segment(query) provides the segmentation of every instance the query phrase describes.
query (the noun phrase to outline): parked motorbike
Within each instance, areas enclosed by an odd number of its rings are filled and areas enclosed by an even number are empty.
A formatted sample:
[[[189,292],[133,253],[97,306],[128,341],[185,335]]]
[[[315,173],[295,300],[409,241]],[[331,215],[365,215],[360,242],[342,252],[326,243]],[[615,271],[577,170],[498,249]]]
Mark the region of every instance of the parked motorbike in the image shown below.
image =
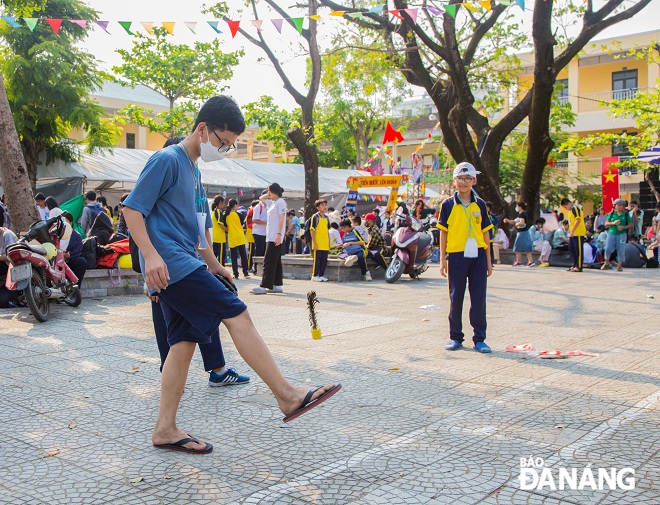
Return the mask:
[[[420,274],[427,270],[432,252],[433,238],[424,231],[424,225],[417,219],[407,214],[398,216],[399,227],[395,230],[392,240],[392,258],[385,274],[385,280],[389,283],[395,283],[404,273],[409,274],[411,278],[419,278]]]
[[[82,298],[77,277],[65,262],[64,253],[59,247],[60,240],[70,233],[70,229],[59,216],[43,221],[35,222],[27,233],[19,242],[8,247],[7,254],[10,262],[6,285],[8,289],[22,291],[26,302],[32,314],[38,321],[43,322],[49,320],[50,300],[58,300],[74,307],[80,305]],[[34,245],[27,243],[35,239],[41,245]]]

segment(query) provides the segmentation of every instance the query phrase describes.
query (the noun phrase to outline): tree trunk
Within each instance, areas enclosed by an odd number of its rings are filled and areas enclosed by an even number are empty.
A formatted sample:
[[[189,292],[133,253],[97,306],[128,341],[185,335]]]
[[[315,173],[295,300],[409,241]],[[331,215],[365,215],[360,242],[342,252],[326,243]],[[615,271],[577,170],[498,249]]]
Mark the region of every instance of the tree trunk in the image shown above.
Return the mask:
[[[530,219],[537,219],[539,211],[540,193],[543,170],[547,163],[549,154],[555,144],[550,136],[549,123],[551,111],[552,96],[556,77],[554,66],[554,48],[556,41],[551,30],[551,24],[553,0],[536,0],[534,10],[532,31],[535,50],[534,82],[532,90],[532,98],[529,116],[528,137],[528,151],[522,179],[521,192],[521,198],[527,205],[527,211]]]
[[[6,204],[8,208],[12,222],[12,228],[17,232],[23,232],[28,230],[31,223],[39,219],[39,216],[30,186],[30,180],[18,136],[15,127],[2,76],[0,73],[0,150],[3,154],[0,158],[0,181],[4,190]]]
[[[315,147],[307,142],[307,137],[301,129],[296,127],[288,130],[287,135],[298,150],[303,162],[305,177],[305,220],[310,217],[317,211],[313,203],[319,198],[318,177],[318,168],[319,164],[317,152]]]

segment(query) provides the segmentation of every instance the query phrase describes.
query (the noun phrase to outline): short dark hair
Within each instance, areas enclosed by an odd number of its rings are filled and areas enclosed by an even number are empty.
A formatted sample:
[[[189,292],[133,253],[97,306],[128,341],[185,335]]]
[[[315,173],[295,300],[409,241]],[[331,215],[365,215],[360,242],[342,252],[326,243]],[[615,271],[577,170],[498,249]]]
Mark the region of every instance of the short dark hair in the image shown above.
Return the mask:
[[[229,209],[233,208],[234,206],[238,205],[238,203],[237,199],[233,198],[232,198],[228,201],[227,205]]]
[[[546,222],[547,221],[543,218],[541,217],[537,219],[535,223],[538,224],[545,224]]]
[[[44,194],[40,192],[36,194],[34,198],[35,200],[36,201],[45,200],[46,198]]]
[[[278,197],[282,197],[283,191],[284,191],[282,187],[277,183],[276,182],[271,184],[270,184],[267,189],[272,193],[276,194]]]
[[[569,223],[569,221],[567,220],[563,220],[562,223],[562,225],[568,225]]]
[[[251,207],[255,207],[260,203],[259,200],[253,200],[251,203]]]
[[[354,223],[357,225],[361,225],[362,221],[361,217],[359,215],[355,215],[352,219],[353,223]]]
[[[123,203],[127,197],[128,197],[130,193],[125,193],[121,196],[120,201],[120,203]]]
[[[95,192],[90,190],[85,193],[84,197],[88,200],[92,201],[96,201],[96,198],[97,196]]]
[[[327,204],[327,200],[323,199],[319,199],[315,201],[315,207],[317,208],[322,204]]]
[[[336,229],[340,228],[339,227],[338,223],[337,222],[333,222],[330,224],[331,228]]]
[[[560,203],[561,206],[564,206],[572,203],[571,202],[568,198],[563,198]]]
[[[527,208],[527,204],[525,202],[521,201],[518,201],[516,205],[520,207],[524,210]]]
[[[373,213],[374,213],[378,216],[380,213],[380,209],[377,207],[373,209]]]
[[[328,207],[328,210],[329,212],[333,212],[335,210],[334,207]]]
[[[68,211],[63,211],[61,215],[71,223],[73,223],[73,215]]]
[[[636,200],[632,200],[630,203],[631,205],[635,204],[633,205],[638,205],[638,202]]]
[[[600,225],[597,230],[599,233],[605,231],[605,227],[604,225]]]
[[[237,103],[232,97],[225,95],[218,95],[209,99],[200,109],[194,123],[192,130],[194,132],[198,125],[202,122],[206,123],[209,128],[213,130],[229,131],[237,135],[241,135],[245,130],[246,126],[244,117]]]
[[[352,227],[351,221],[348,219],[343,219],[339,224],[340,227]]]
[[[45,203],[48,209],[51,210],[57,207],[58,207],[58,203],[54,197],[50,196],[45,199]]]
[[[175,136],[167,139],[164,144],[163,147],[164,148],[181,143],[186,138],[183,136]]]
[[[97,198],[97,202],[98,202],[105,206],[106,204],[107,206],[107,201],[105,197],[103,196],[98,196]]]

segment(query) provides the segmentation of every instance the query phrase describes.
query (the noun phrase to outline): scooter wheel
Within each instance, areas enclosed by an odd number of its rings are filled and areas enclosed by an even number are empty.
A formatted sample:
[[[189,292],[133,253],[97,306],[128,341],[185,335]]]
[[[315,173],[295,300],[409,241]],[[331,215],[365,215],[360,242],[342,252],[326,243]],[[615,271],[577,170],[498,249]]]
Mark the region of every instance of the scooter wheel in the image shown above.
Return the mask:
[[[64,301],[68,306],[76,307],[80,305],[82,301],[82,297],[81,292],[78,286],[73,286],[70,290],[68,294],[64,299]]]
[[[400,278],[403,273],[405,269],[405,265],[399,256],[395,256],[391,261],[385,273],[385,278],[386,282],[390,283],[394,283]]]
[[[29,284],[23,291],[26,302],[33,316],[40,322],[46,322],[49,318],[49,313],[50,305],[49,300],[44,294],[46,287],[45,281],[41,271],[35,268],[33,271]]]

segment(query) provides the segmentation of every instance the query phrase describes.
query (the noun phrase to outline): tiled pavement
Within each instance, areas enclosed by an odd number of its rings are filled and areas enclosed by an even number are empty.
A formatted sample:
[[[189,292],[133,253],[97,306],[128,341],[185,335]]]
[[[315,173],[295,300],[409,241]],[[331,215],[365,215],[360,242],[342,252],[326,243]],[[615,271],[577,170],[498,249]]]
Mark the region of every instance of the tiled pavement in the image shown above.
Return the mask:
[[[421,282],[405,279],[393,286],[380,282],[341,284],[286,281],[286,295],[246,295],[257,280],[238,281],[252,316],[286,374],[293,381],[311,385],[341,380],[345,389],[331,401],[285,426],[270,394],[258,377],[246,386],[208,388],[200,357],[196,354],[179,413],[179,425],[216,445],[212,455],[198,456],[155,450],[149,443],[159,397],[158,361],[147,300],[141,296],[87,300],[77,309],[57,305],[48,323],[36,323],[26,310],[0,310],[0,498],[2,504],[373,504],[660,504],[660,310],[658,271],[586,272],[578,276],[558,269],[515,270],[508,266],[497,269],[489,284],[489,338],[494,354],[487,356],[466,350],[450,353],[441,350],[447,334],[447,286],[435,267]],[[520,490],[520,458],[542,458],[555,475],[559,468],[635,468],[635,490]],[[585,350],[600,355],[548,361],[503,352],[508,343],[531,343],[539,349]],[[310,339],[304,294],[312,288],[318,291],[322,341]],[[230,364],[249,372],[223,328],[222,335]],[[434,304],[439,310],[419,309]]]

